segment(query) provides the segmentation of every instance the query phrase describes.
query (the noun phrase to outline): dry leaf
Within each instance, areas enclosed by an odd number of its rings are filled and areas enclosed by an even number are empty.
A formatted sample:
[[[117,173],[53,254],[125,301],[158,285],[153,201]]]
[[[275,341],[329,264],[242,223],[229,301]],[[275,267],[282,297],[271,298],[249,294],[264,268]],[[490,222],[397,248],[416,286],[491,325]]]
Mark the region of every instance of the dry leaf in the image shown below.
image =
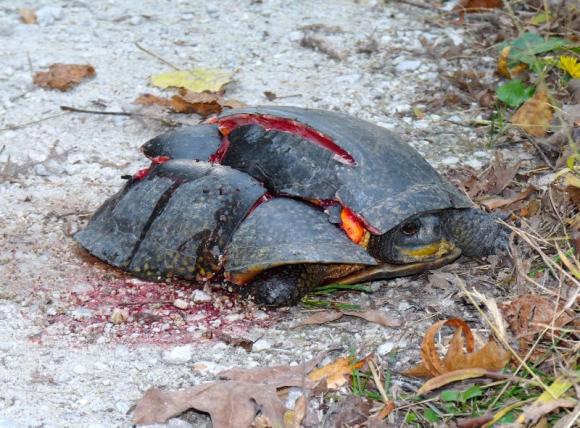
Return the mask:
[[[270,385],[231,381],[206,383],[192,388],[171,392],[165,392],[155,388],[148,390],[137,404],[133,419],[135,424],[143,424],[163,423],[168,419],[178,415],[191,408],[208,413],[211,417],[214,428],[236,428],[249,427],[253,421],[258,411],[268,418],[272,426],[283,426],[283,419],[286,408],[277,396],[276,388]]]
[[[365,311],[335,311],[337,310],[321,311],[317,312],[294,326],[295,328],[307,325],[316,325],[334,321],[345,315],[357,317],[386,327],[397,327],[402,325],[402,321],[390,315],[385,311],[369,309]]]
[[[475,351],[473,334],[465,321],[458,319],[450,319],[436,322],[426,333],[421,346],[422,363],[415,367],[405,372],[406,375],[418,377],[432,377],[456,370],[477,368],[488,370],[500,370],[510,361],[510,354],[498,345],[495,341],[491,340],[485,344],[483,348]],[[445,358],[441,360],[435,346],[435,338],[441,328],[446,325],[457,329],[451,340]]]
[[[167,88],[172,87],[185,89],[195,93],[207,92],[220,92],[226,84],[230,82],[232,77],[231,73],[227,71],[219,69],[207,69],[200,68],[191,70],[182,70],[163,73],[155,75],[151,77],[151,83],[160,88]]]
[[[35,84],[41,87],[57,89],[61,91],[66,91],[80,83],[84,79],[95,76],[95,70],[93,66],[89,65],[67,64],[57,63],[49,66],[49,70],[45,72],[40,72],[36,73],[33,80]]]
[[[235,381],[250,382],[270,385],[276,387],[291,386],[300,387],[304,386],[311,387],[315,385],[308,375],[316,366],[325,357],[326,353],[322,352],[312,359],[302,364],[294,366],[288,366],[284,365],[271,367],[260,367],[248,369],[239,368],[235,368],[223,371],[217,374],[220,378]]]
[[[347,382],[353,370],[361,368],[369,357],[368,356],[359,361],[355,361],[352,357],[342,357],[320,368],[313,370],[308,377],[311,381],[316,382],[326,379],[327,387],[330,389],[337,389]]]
[[[458,10],[464,13],[469,13],[480,12],[485,11],[490,9],[501,8],[503,5],[501,0],[460,0],[453,10]]]
[[[502,50],[499,57],[497,66],[497,70],[500,75],[509,79],[511,79],[527,70],[527,64],[521,63],[510,69],[508,65],[508,60],[511,48],[510,46],[505,46]]]
[[[219,113],[225,108],[241,108],[247,105],[243,103],[235,100],[226,100],[220,94],[206,92],[202,93],[196,93],[182,89],[179,91],[179,95],[175,95],[171,100],[171,104],[174,110],[179,113],[192,113],[197,114],[203,117]]]
[[[338,427],[350,427],[361,426],[369,418],[373,405],[371,401],[365,397],[360,397],[352,395],[349,395],[338,403],[338,412],[334,418],[334,424],[331,426]]]
[[[140,95],[133,103],[146,106],[157,105],[164,107],[171,107],[171,100],[146,93]]]
[[[554,317],[560,310],[563,305],[556,305],[555,301],[542,296],[531,294],[519,296],[510,302],[500,305],[501,311],[514,335],[519,339],[519,345],[521,353],[526,353],[530,346],[535,340],[535,335],[544,330],[544,325],[551,325]],[[554,327],[562,327],[575,319],[573,310],[567,310],[558,316],[554,323]],[[546,333],[547,339],[551,338],[551,330]],[[539,353],[544,353],[541,348]]]
[[[342,317],[343,313],[339,311],[331,311],[326,310],[322,311],[319,311],[310,316],[296,324],[294,327],[295,328],[308,325],[316,325],[323,324],[334,321]]]
[[[550,103],[548,89],[543,85],[539,85],[533,97],[525,102],[516,112],[511,119],[511,123],[517,126],[525,131],[529,134],[536,137],[543,137],[549,129],[553,116],[553,109]]]
[[[368,309],[368,310],[360,312],[356,311],[342,311],[343,314],[357,317],[362,318],[370,322],[378,324],[385,327],[397,327],[402,325],[402,321],[390,315],[386,311]]]
[[[220,94],[207,92],[199,93],[195,93],[181,88],[178,95],[173,96],[171,100],[153,95],[149,94],[141,94],[133,103],[147,106],[152,105],[158,105],[164,107],[171,107],[176,113],[193,114],[197,114],[203,117],[220,113],[226,108],[239,108],[246,107],[246,104],[235,100],[226,100]]]
[[[575,400],[565,399],[555,399],[542,403],[535,403],[529,407],[525,408],[523,413],[519,419],[524,419],[526,426],[530,426],[537,422],[539,419],[555,410],[563,407],[566,408],[570,408],[575,406],[576,402]]]
[[[498,195],[506,188],[517,174],[521,162],[510,164],[504,161],[500,153],[497,151],[491,165],[485,172],[478,176],[474,173],[470,173],[467,177],[460,179],[460,185],[465,189],[469,196],[473,199],[487,195]]]
[[[471,368],[469,369],[460,369],[442,374],[426,381],[417,392],[418,396],[424,394],[453,382],[486,376],[494,374],[488,370],[480,368]]]
[[[36,24],[37,22],[37,16],[35,10],[30,8],[21,8],[19,11],[21,21],[26,24]]]
[[[505,207],[510,205],[514,203],[525,199],[535,191],[531,187],[509,198],[505,198],[499,197],[487,199],[480,202],[486,209],[492,211],[496,209]]]

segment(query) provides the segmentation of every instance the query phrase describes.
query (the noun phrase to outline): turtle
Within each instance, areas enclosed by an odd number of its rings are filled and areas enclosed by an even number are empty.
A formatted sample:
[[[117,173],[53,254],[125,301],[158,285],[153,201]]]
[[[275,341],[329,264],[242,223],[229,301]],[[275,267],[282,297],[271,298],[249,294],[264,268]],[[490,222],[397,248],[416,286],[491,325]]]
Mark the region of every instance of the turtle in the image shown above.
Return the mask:
[[[242,295],[252,297],[260,304],[271,306],[294,305],[313,287],[327,283],[352,284],[415,274],[451,263],[460,256],[479,257],[505,252],[509,233],[496,216],[475,208],[467,196],[446,180],[413,148],[387,129],[339,112],[284,106],[262,106],[228,110],[195,126],[187,126],[164,133],[146,142],[140,150],[152,163],[128,178],[123,188],[98,208],[84,229],[74,235],[74,239],[91,254],[111,265],[137,276],[160,281],[175,278],[199,282],[219,279],[237,286]]]

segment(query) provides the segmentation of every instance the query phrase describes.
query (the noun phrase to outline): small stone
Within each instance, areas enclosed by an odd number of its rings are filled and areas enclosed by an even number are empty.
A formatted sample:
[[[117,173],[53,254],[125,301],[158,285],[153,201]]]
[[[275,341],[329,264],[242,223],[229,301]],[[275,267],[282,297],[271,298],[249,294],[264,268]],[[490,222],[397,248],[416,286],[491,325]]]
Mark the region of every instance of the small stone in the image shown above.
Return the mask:
[[[165,351],[163,354],[163,361],[170,364],[182,364],[186,363],[190,361],[193,355],[193,349],[192,345],[185,345],[183,346],[178,346],[169,351]]]
[[[139,25],[143,22],[143,18],[140,16],[134,16],[130,18],[129,21],[130,24],[135,26]]]
[[[441,163],[445,165],[454,165],[458,163],[459,163],[460,159],[458,157],[454,156],[449,156],[441,160]]]
[[[377,353],[380,355],[385,355],[389,353],[393,350],[395,346],[393,342],[388,341],[380,345],[377,349]]]
[[[59,7],[47,6],[39,8],[36,12],[37,21],[40,26],[48,26],[54,24],[54,22],[62,18],[62,9]]]
[[[199,303],[210,302],[213,298],[208,294],[202,290],[197,289],[195,290],[194,290],[191,296],[191,298],[195,303]]]
[[[110,318],[110,320],[113,324],[118,325],[123,323],[127,321],[129,314],[128,310],[124,308],[114,308]]]
[[[253,344],[252,348],[252,352],[258,352],[272,348],[272,344],[268,341],[264,339],[259,339]]]
[[[184,310],[188,308],[189,305],[188,302],[182,299],[176,299],[175,301],[174,299],[173,305],[179,309],[180,309]]]
[[[421,65],[421,61],[417,60],[403,60],[405,61],[401,61],[396,67],[396,70],[400,72],[405,71],[413,71],[418,69]]]

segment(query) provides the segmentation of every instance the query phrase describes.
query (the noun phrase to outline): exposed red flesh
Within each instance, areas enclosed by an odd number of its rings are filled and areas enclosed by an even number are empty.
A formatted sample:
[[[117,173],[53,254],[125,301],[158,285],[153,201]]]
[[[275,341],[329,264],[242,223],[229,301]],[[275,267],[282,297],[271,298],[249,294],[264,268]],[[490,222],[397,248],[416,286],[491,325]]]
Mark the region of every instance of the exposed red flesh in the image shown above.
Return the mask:
[[[151,164],[149,167],[140,169],[133,175],[133,179],[136,180],[141,180],[148,176],[149,173],[154,165],[157,165],[162,164],[170,160],[170,157],[166,156],[156,156],[158,157],[151,158]]]
[[[266,115],[244,114],[239,114],[211,120],[211,123],[217,123],[219,129],[223,136],[227,137],[232,131],[241,126],[248,125],[258,125],[268,131],[272,130],[289,133],[301,136],[312,143],[324,148],[335,154],[336,160],[344,164],[352,166],[356,164],[355,159],[344,149],[335,143],[331,138],[312,128],[298,122],[288,119]],[[222,141],[222,145],[209,161],[216,162],[221,162],[225,155],[229,146],[229,141],[226,137]]]

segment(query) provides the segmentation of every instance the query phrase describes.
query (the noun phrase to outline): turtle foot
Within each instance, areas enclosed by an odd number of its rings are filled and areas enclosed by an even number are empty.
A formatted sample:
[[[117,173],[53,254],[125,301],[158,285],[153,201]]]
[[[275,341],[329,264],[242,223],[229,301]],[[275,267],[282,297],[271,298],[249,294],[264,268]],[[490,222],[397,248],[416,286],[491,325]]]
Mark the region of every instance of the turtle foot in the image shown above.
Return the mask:
[[[289,306],[297,304],[305,294],[313,285],[309,279],[306,269],[300,265],[291,265],[271,269],[263,273],[259,276],[250,284],[244,288],[249,296],[252,296],[257,304],[261,305],[274,307]]]

